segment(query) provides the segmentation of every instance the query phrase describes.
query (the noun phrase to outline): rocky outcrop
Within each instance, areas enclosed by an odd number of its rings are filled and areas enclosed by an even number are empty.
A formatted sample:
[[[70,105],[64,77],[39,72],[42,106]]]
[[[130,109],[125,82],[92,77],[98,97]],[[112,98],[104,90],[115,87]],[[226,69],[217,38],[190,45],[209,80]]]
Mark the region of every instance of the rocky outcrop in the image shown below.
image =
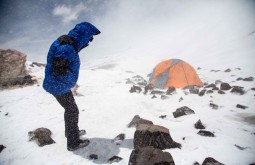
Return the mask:
[[[140,125],[141,124],[148,124],[153,125],[153,122],[142,118],[141,119],[139,115],[135,115],[133,119],[132,120],[128,125],[129,129],[131,127],[136,127]]]
[[[154,148],[161,149],[177,148],[181,148],[181,144],[178,143],[174,141],[173,140],[171,137],[168,129],[162,126],[154,125],[142,124],[137,127],[134,137],[134,147],[135,149],[144,147],[149,146],[153,146]]]
[[[129,165],[173,165],[175,164],[173,159],[170,153],[161,151],[160,149],[157,149],[151,146],[149,146],[142,148],[138,148],[132,151],[129,161]]]
[[[182,106],[184,107],[181,107],[175,110],[177,111],[173,112],[173,115],[175,118],[186,115],[195,114],[195,112],[193,110],[186,106]]]
[[[18,80],[17,79],[17,78],[26,76],[27,75],[26,71],[26,67],[25,64],[27,55],[16,50],[10,49],[4,50],[0,49],[0,85],[5,86],[9,85]]]
[[[209,157],[208,157],[203,161],[202,165],[225,165],[219,162],[213,158]]]

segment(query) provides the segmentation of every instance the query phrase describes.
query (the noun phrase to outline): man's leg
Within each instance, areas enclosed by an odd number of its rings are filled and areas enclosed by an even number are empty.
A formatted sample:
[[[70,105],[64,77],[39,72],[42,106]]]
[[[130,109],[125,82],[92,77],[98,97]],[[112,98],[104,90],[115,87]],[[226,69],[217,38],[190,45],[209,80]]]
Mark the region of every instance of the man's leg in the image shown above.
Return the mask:
[[[67,147],[70,148],[74,148],[78,146],[79,144],[79,130],[78,125],[79,111],[71,91],[62,95],[55,96],[57,100],[60,104],[65,110],[64,118],[65,120],[65,131],[67,139]]]

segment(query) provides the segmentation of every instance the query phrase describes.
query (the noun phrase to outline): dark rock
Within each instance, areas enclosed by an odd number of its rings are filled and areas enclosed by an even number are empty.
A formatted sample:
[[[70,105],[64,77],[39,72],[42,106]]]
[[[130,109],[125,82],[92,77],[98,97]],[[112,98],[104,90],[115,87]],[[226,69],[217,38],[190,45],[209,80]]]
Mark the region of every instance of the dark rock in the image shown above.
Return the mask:
[[[156,95],[153,95],[152,98],[153,99],[157,98]]]
[[[205,129],[205,127],[202,123],[201,120],[199,120],[194,124],[196,125],[194,125],[196,129]]]
[[[180,97],[179,101],[180,103],[183,99],[183,97]]]
[[[176,88],[174,87],[169,87],[167,91],[166,92],[167,95],[169,95],[176,91]]]
[[[196,69],[199,70],[203,68],[199,67]]]
[[[204,95],[206,91],[206,89],[204,89],[200,91],[198,95],[200,96],[204,96]]]
[[[158,117],[161,118],[163,119],[167,117],[167,115],[162,115]]]
[[[221,90],[220,91],[219,89],[218,94],[225,94],[225,92]]]
[[[161,95],[161,99],[164,100],[168,98],[166,95]]]
[[[183,137],[182,140],[185,140],[187,138]]]
[[[98,159],[98,155],[94,154],[90,154],[92,155],[89,155],[89,159],[92,160],[97,160]]]
[[[217,86],[215,84],[211,84],[204,87],[205,88],[215,88]]]
[[[244,79],[240,77],[235,80],[239,81]]]
[[[186,106],[182,106],[184,107],[181,107],[175,110],[177,111],[173,112],[173,115],[175,118],[186,115],[195,114],[195,112],[193,110]]]
[[[255,79],[252,77],[246,77],[248,78],[244,78],[243,81],[253,81]]]
[[[3,145],[0,145],[0,154],[3,150],[3,149],[7,148]]]
[[[231,69],[227,69],[223,72],[231,72]]]
[[[211,103],[208,105],[213,109],[217,110],[219,107],[217,104]]]
[[[251,90],[255,91],[255,88],[251,88]]]
[[[209,94],[213,93],[213,90],[210,90],[206,91],[207,94]]]
[[[134,76],[130,79],[137,84],[142,86],[146,86],[147,85],[147,81],[141,76],[139,75],[135,75],[137,76]]]
[[[10,114],[6,113],[5,116],[8,116]]]
[[[139,115],[135,115],[133,119],[132,120],[128,125],[129,129],[131,127],[136,127],[140,125],[141,124],[149,124],[153,125],[153,122],[145,119],[140,118],[140,116]]]
[[[214,88],[211,89],[213,90],[219,90],[219,88],[218,87],[214,87]]]
[[[29,141],[36,140],[36,141],[38,145],[39,146],[41,147],[45,145],[49,145],[55,143],[55,142],[51,137],[52,132],[49,129],[45,128],[39,128],[33,131],[28,132],[29,140]]]
[[[128,91],[131,93],[136,93],[134,92],[139,93],[143,90],[138,86],[133,85],[133,87],[130,87],[132,88]]]
[[[209,83],[207,82],[202,83],[205,85],[203,86],[207,86]]]
[[[199,88],[197,87],[191,87],[190,89],[189,87],[189,92],[192,94],[198,94],[199,92]]]
[[[202,136],[215,137],[214,133],[213,133],[209,131],[201,130],[196,134],[198,134]]]
[[[202,165],[225,165],[219,162],[213,158],[209,157],[208,157],[203,161]]]
[[[201,165],[197,162],[196,162],[192,165]]]
[[[228,83],[221,83],[220,89],[223,90],[228,90],[232,88]]]
[[[245,94],[245,90],[244,92],[243,87],[235,86],[234,86],[230,92],[233,93],[242,95]]]
[[[44,64],[36,62],[32,62],[31,66],[33,67],[36,66],[41,67],[45,67],[47,65],[45,64]]]
[[[137,128],[134,135],[134,147],[135,149],[144,147],[148,146],[152,146],[155,148],[162,149],[177,148],[181,148],[181,144],[178,143],[174,141],[173,140],[170,135],[168,129],[162,126],[154,125],[142,124],[137,127]]]
[[[237,70],[241,70],[241,68],[234,68]]]
[[[121,161],[123,158],[116,156],[111,157],[109,160],[108,158],[108,163],[111,163],[109,164],[116,162],[116,163]]]
[[[164,91],[154,90],[150,93],[152,94],[156,94],[161,95],[166,93]]]
[[[121,143],[125,138],[125,134],[123,133],[121,134],[120,134],[113,139],[113,143],[117,144],[118,145],[122,144]]]
[[[24,76],[20,76],[15,79],[12,83],[11,85],[33,85],[34,83],[33,78],[32,80],[32,76],[28,75]]]
[[[160,149],[157,149],[151,146],[149,146],[142,148],[138,148],[132,151],[131,155],[130,156],[129,163],[127,164],[132,165],[175,165],[174,161],[170,153],[161,151]]]
[[[234,146],[238,148],[240,150],[244,150],[250,147],[242,147],[236,144]]]
[[[144,94],[148,94],[146,93],[150,90],[153,90],[153,86],[150,84],[149,84],[145,86],[144,89]]]
[[[249,107],[243,105],[237,104],[236,107],[238,108],[245,109]]]

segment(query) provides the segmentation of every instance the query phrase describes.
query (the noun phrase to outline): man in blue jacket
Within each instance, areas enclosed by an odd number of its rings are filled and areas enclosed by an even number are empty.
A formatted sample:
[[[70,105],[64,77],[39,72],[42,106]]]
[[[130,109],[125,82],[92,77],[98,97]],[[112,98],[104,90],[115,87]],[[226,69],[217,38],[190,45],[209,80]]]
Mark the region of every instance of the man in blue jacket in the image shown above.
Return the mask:
[[[65,134],[67,138],[67,150],[72,151],[86,146],[89,144],[89,140],[81,140],[79,135],[85,134],[85,130],[80,131],[78,125],[79,111],[71,91],[71,88],[74,87],[77,82],[79,74],[80,62],[78,53],[85,47],[93,40],[93,36],[101,33],[96,27],[91,24],[87,22],[82,23],[78,24],[66,35],[61,36],[56,40],[52,44],[49,50],[47,58],[47,63],[45,71],[45,78],[43,84],[44,89],[55,97],[59,103],[65,110],[64,116],[65,124]]]

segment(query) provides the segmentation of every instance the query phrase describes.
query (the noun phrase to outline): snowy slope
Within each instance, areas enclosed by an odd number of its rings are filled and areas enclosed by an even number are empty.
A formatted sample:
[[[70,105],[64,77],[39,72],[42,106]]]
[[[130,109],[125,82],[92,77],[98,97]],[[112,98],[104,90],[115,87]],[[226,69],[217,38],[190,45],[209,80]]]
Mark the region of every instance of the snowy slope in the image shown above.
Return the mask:
[[[161,125],[169,129],[171,135],[174,140],[182,144],[182,149],[171,149],[165,150],[171,153],[176,164],[191,164],[197,161],[201,163],[207,157],[213,157],[217,160],[225,164],[245,164],[254,163],[255,144],[254,142],[255,124],[254,120],[255,114],[254,92],[249,89],[255,86],[254,82],[235,81],[239,75],[245,75],[242,70],[231,68],[232,72],[227,73],[222,70],[219,72],[210,72],[210,69],[204,68],[197,70],[202,80],[212,82],[219,79],[232,85],[239,85],[244,87],[247,92],[244,96],[232,94],[228,91],[226,95],[212,94],[208,94],[202,97],[193,94],[185,95],[182,90],[177,90],[177,93],[165,100],[158,99],[151,99],[152,95],[147,95],[135,93],[128,93],[131,85],[126,83],[126,79],[137,75],[135,71],[131,70],[125,70],[121,64],[108,63],[81,70],[80,74],[79,83],[80,87],[78,92],[84,96],[75,97],[80,110],[80,120],[79,124],[80,128],[86,129],[87,133],[84,137],[90,139],[91,143],[87,148],[74,152],[68,152],[66,149],[66,140],[64,136],[64,131],[63,110],[53,97],[43,90],[40,81],[39,85],[17,89],[1,91],[0,127],[1,129],[0,142],[7,147],[0,155],[0,164],[6,165],[29,164],[107,164],[107,160],[116,154],[124,159],[117,164],[128,164],[130,154],[133,148],[133,137],[135,130],[134,128],[127,128],[127,124],[131,121],[134,116],[138,114],[143,118],[153,121],[154,124]],[[53,133],[52,137],[57,143],[39,148],[34,142],[28,142],[27,132],[40,127],[44,127],[49,128]],[[205,124],[208,131],[215,132],[216,138],[207,137],[203,137],[197,134],[198,130],[195,129],[193,125],[199,118]],[[178,118],[173,117],[172,112],[182,106],[187,106],[194,110],[195,114]],[[126,133],[126,139],[120,146],[116,146],[112,141],[119,133]],[[43,69],[35,68],[31,72],[39,78],[43,76]],[[209,107],[210,99],[221,107],[217,110],[214,110]],[[97,154],[100,158],[96,161],[88,160],[89,154]],[[242,104],[250,107],[244,110],[236,108],[236,104]],[[249,122],[243,118],[247,116],[252,116],[252,121]],[[244,150],[239,150],[235,145],[248,148]],[[161,115],[168,115],[165,119],[158,118]],[[183,97],[183,101],[179,102],[179,97]],[[145,78],[147,75],[140,75]]]

